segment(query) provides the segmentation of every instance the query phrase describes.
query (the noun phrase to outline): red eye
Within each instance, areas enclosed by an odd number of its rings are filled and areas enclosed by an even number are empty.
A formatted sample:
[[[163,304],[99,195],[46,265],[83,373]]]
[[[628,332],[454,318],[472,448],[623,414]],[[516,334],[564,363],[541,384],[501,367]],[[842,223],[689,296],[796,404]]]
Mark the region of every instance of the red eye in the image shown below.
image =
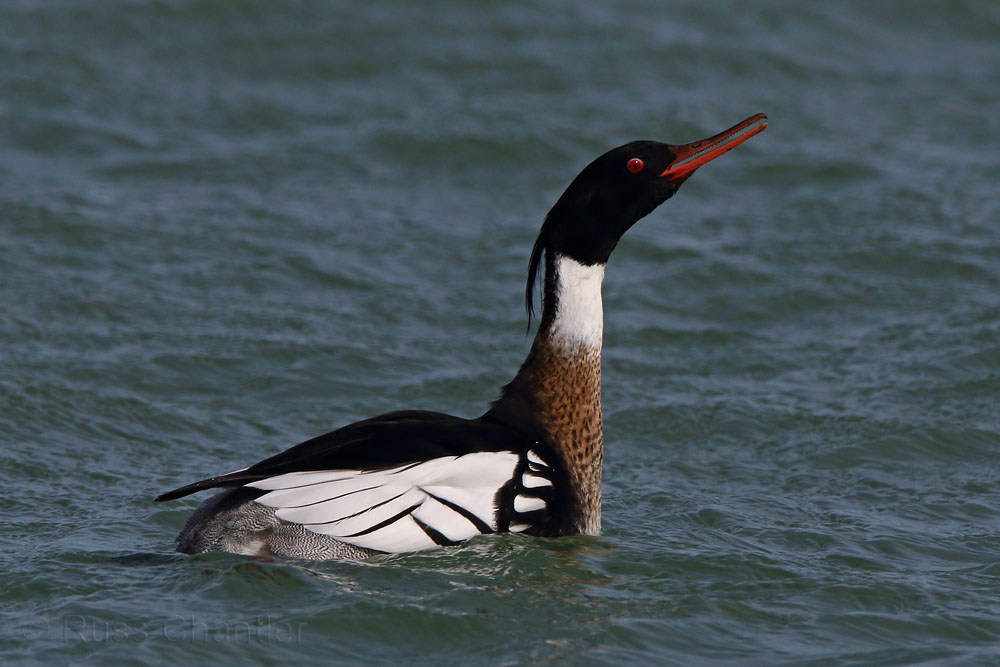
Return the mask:
[[[644,167],[644,162],[640,159],[634,158],[628,161],[627,166],[628,170],[634,173],[640,172]]]

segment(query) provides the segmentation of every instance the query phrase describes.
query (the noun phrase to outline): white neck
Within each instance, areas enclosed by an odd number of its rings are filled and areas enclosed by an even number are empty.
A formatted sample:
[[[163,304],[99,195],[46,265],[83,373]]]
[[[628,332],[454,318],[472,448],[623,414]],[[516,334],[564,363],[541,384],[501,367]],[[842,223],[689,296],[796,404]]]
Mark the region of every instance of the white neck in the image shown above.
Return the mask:
[[[550,331],[553,342],[566,349],[578,350],[581,346],[590,350],[601,351],[603,331],[603,313],[601,289],[605,268],[605,264],[585,265],[565,256],[557,255],[555,259],[555,270],[556,310]]]

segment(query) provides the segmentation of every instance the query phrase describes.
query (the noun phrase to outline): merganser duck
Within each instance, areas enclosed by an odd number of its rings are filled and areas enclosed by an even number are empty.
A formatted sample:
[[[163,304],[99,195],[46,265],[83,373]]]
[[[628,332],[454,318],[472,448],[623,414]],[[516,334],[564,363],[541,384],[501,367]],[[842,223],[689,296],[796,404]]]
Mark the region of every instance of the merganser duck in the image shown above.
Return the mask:
[[[547,215],[530,256],[525,297],[530,327],[535,279],[544,259],[542,314],[534,342],[518,373],[484,415],[472,420],[429,411],[397,411],[354,423],[307,441],[246,468],[190,484],[155,498],[164,502],[209,488],[223,488],[194,511],[176,540],[178,550],[185,553],[220,551],[249,555],[310,559],[364,558],[374,554],[406,552],[457,544],[480,534],[512,532],[536,536],[591,535],[600,533],[603,444],[601,393],[601,358],[603,326],[601,287],[607,260],[624,232],[674,194],[697,168],[766,129],[766,115],[758,114],[713,137],[680,146],[640,140],[616,148],[595,159],[571,183]]]

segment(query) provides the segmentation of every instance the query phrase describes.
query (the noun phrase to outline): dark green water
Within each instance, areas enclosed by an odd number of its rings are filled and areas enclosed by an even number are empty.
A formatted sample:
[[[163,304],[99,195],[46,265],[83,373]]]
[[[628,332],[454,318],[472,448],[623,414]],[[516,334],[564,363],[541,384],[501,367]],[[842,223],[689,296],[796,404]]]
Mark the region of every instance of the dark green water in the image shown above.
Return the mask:
[[[477,663],[838,665],[995,664],[1000,653],[1000,9],[996,2],[884,2],[364,3],[14,0],[0,5],[0,529],[0,663],[13,664],[164,664]],[[179,557],[170,544],[197,499],[154,506],[152,496],[183,483],[238,468],[346,422],[405,406],[476,416],[513,373],[527,349],[521,298],[530,245],[548,207],[582,166],[611,146],[642,137],[682,143],[714,133],[760,110],[771,116],[770,129],[701,171],[670,201],[626,236],[609,265],[605,289],[605,535],[570,539],[484,538],[458,548],[351,563],[263,563],[226,555]]]

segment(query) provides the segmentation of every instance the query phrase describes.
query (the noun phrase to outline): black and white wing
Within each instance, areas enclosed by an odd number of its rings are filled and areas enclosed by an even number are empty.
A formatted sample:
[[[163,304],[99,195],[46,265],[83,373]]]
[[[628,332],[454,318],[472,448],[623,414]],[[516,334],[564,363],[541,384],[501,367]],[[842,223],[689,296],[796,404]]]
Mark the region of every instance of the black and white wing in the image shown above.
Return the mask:
[[[501,514],[506,516],[507,522],[503,529],[513,532],[533,531],[542,534],[550,532],[541,528],[549,524],[552,518],[555,501],[554,492],[555,475],[553,470],[535,450],[528,450],[525,455],[512,480],[509,492],[501,503]]]
[[[509,451],[495,451],[443,457],[387,469],[366,471],[342,470],[294,472],[251,483],[246,486],[267,491],[255,501],[275,509],[278,518],[356,546],[383,552],[405,552],[456,544],[477,535],[509,530],[519,532],[543,523],[547,517],[547,498],[551,498],[551,479],[537,454],[524,455]]]
[[[419,411],[403,411],[358,422],[306,442],[244,469],[190,484],[159,496],[158,501],[172,500],[204,489],[243,487],[257,491],[256,502],[274,509],[278,518],[346,543],[381,552],[405,552],[455,544],[480,534],[511,531],[542,535],[556,534],[563,501],[556,498],[557,472],[543,457],[553,458],[536,440],[526,440],[523,433],[502,425]]]

